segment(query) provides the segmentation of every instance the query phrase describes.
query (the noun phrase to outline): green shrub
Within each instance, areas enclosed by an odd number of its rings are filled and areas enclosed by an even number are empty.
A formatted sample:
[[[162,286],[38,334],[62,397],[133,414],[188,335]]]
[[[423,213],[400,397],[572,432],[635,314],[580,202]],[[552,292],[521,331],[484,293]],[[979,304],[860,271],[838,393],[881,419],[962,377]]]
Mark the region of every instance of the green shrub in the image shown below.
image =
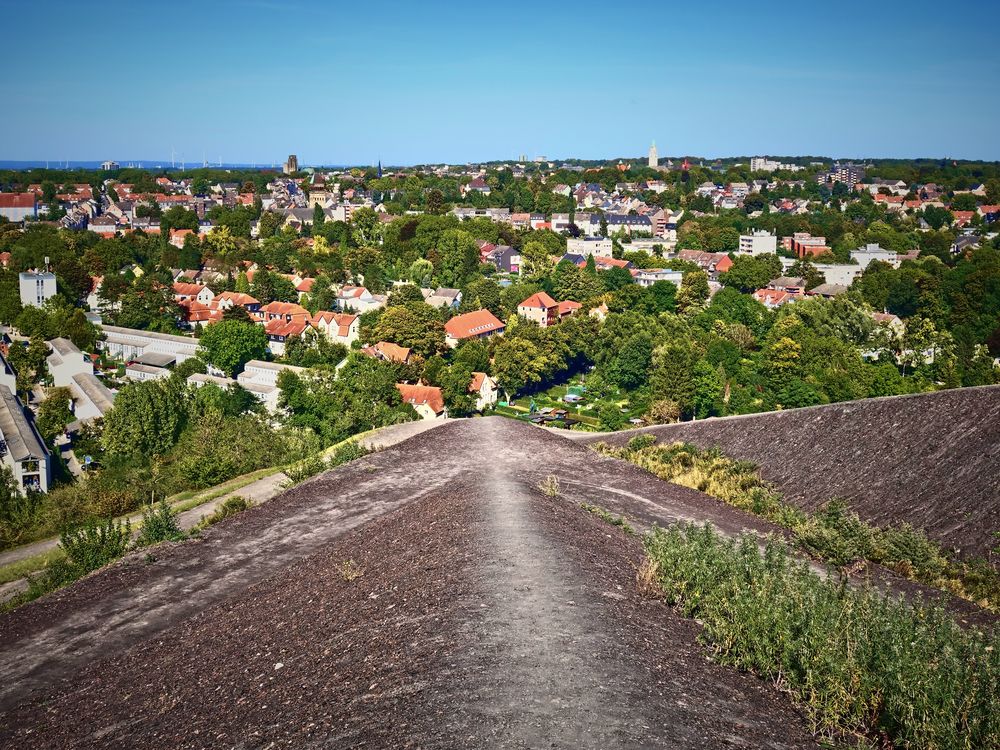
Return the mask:
[[[228,498],[219,505],[212,514],[204,518],[199,525],[204,528],[212,525],[246,510],[252,507],[252,502],[245,498],[239,495]]]
[[[703,640],[712,647],[719,661],[777,680],[803,706],[815,732],[831,738],[851,733],[873,738],[884,732],[900,748],[981,748],[1000,747],[1000,636],[973,628],[964,631],[943,609],[889,599],[869,589],[854,591],[817,575],[791,555],[786,545],[772,539],[761,552],[758,539],[748,534],[738,540],[724,540],[709,526],[699,528],[688,525],[653,531],[645,545],[666,599],[686,615],[704,622]]]
[[[99,568],[123,556],[129,547],[131,536],[131,524],[127,521],[119,522],[110,519],[100,522],[91,522],[71,531],[64,531],[60,538],[60,544],[66,554],[67,559],[82,575]]]
[[[286,469],[285,473],[289,478],[292,485],[297,484],[318,474],[367,455],[373,451],[352,440],[337,446],[330,457],[325,459],[322,454],[315,454],[295,463]]]
[[[333,454],[327,462],[327,467],[332,468],[363,457],[373,452],[356,441],[351,440],[336,447]]]
[[[306,458],[286,468],[285,473],[288,477],[292,485],[297,484],[305,480],[321,473],[327,469],[327,464],[320,453]]]
[[[178,541],[184,538],[185,534],[178,524],[177,514],[164,500],[156,504],[147,506],[143,511],[143,518],[141,530],[136,542],[136,547],[144,547],[164,541]]]
[[[581,508],[586,511],[595,515],[606,523],[621,528],[626,534],[633,535],[636,533],[634,528],[628,522],[624,516],[616,516],[604,508],[588,503],[582,503]]]

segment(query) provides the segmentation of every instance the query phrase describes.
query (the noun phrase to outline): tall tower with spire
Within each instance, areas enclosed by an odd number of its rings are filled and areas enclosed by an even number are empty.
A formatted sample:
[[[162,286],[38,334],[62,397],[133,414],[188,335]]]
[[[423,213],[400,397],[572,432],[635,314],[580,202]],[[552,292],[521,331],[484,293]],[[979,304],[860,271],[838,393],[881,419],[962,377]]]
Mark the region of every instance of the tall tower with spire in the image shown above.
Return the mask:
[[[655,141],[653,141],[648,153],[648,166],[653,169],[657,169],[659,165],[658,164],[658,154],[656,146]]]

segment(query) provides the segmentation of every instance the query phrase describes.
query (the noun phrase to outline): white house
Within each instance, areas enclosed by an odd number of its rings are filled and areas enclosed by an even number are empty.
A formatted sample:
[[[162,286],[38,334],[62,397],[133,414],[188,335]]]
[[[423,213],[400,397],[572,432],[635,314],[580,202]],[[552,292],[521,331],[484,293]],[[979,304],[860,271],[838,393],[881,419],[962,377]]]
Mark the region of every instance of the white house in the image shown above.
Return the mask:
[[[469,387],[469,392],[475,395],[476,399],[476,410],[482,411],[495,405],[498,399],[498,395],[499,389],[496,381],[487,374],[480,372],[473,372],[471,381]]]
[[[74,376],[69,384],[69,388],[73,398],[72,410],[77,419],[83,421],[104,417],[113,405],[115,396],[94,373],[81,373]]]
[[[359,315],[326,311],[320,311],[313,318],[313,325],[329,339],[337,343],[341,343],[348,347],[358,338],[360,325]]]
[[[338,292],[337,305],[341,311],[361,313],[384,306],[387,298],[383,295],[373,295],[366,288],[357,286],[345,286]]]
[[[612,257],[613,247],[613,243],[611,239],[596,237],[585,237],[581,238],[567,238],[567,253],[585,256],[592,255],[600,257]]]
[[[168,369],[140,363],[130,363],[125,370],[125,377],[130,380],[143,381],[166,379],[171,375],[171,371]]]
[[[47,359],[47,367],[54,385],[58,387],[70,386],[73,376],[86,373],[93,374],[93,365],[89,358],[69,339],[61,337],[47,342],[51,352]]]
[[[634,272],[635,283],[642,287],[649,287],[659,281],[667,281],[672,283],[679,288],[683,278],[683,272],[666,269],[639,269]]]
[[[6,447],[1,459],[11,470],[19,488],[23,491],[30,489],[44,493],[48,491],[51,477],[50,455],[32,421],[28,418],[20,401],[7,385],[0,383],[0,435]]]

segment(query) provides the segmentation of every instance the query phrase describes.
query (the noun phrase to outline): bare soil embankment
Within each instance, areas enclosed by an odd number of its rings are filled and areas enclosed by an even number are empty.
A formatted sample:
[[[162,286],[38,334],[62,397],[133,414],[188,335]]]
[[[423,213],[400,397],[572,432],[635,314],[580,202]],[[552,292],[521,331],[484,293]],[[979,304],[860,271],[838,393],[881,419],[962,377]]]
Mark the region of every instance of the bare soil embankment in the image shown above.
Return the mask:
[[[718,445],[727,456],[756,462],[764,478],[774,483],[789,501],[811,511],[834,497],[844,498],[863,519],[879,525],[907,522],[926,531],[930,537],[966,556],[983,556],[1000,544],[996,533],[1000,528],[1000,386],[986,386],[899,397],[873,399],[755,415],[674,424],[604,435],[584,441],[622,445],[637,433],[652,433],[662,442],[684,441],[706,448]]]

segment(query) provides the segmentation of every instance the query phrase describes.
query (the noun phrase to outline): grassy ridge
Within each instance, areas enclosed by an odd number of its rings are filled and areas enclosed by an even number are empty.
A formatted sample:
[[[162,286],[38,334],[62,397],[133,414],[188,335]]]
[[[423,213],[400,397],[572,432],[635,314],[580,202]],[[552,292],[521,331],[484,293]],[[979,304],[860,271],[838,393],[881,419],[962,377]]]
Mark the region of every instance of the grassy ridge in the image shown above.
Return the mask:
[[[653,580],[681,612],[704,623],[703,638],[720,661],[774,680],[804,707],[815,733],[833,739],[854,735],[875,746],[906,748],[967,749],[1000,747],[1000,636],[958,626],[942,608],[909,605],[868,590],[855,590],[833,580],[822,578],[794,559],[786,545],[772,539],[761,552],[758,538],[750,535],[726,541],[711,528],[687,525],[655,530],[646,538],[646,579]]]
[[[652,436],[637,436],[622,449],[599,444],[595,447],[602,453],[629,461],[668,481],[698,490],[792,531],[797,546],[808,554],[838,567],[846,567],[858,562],[877,563],[919,583],[937,588],[993,610],[1000,608],[1000,573],[983,561],[963,561],[950,559],[938,544],[908,524],[886,527],[875,527],[863,521],[841,501],[833,500],[818,512],[811,515],[785,501],[773,486],[762,479],[754,463],[727,458],[717,449],[702,450],[684,442],[659,447]]]

